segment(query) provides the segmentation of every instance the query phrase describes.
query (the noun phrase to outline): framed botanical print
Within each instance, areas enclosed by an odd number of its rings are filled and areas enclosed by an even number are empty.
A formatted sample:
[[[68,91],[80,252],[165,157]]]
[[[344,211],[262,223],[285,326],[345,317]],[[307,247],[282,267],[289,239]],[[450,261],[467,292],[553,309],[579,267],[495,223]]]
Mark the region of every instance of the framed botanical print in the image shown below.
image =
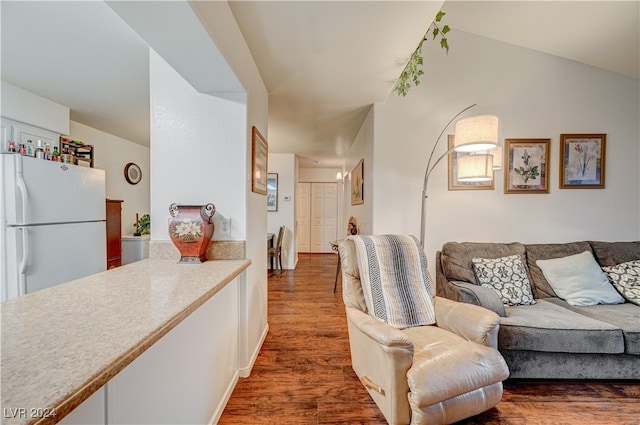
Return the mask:
[[[278,211],[278,173],[268,173],[267,182],[267,211]]]
[[[561,134],[560,141],[560,188],[605,188],[605,158],[606,134]]]
[[[351,205],[358,205],[364,203],[363,196],[364,183],[363,178],[363,159],[361,159],[356,166],[351,172]]]
[[[550,139],[505,139],[504,193],[549,193],[548,171]]]
[[[267,163],[268,145],[266,140],[254,125],[252,129],[252,191],[260,194],[267,195]]]
[[[469,155],[471,153],[463,152],[457,152],[455,151],[448,155],[448,190],[494,190],[494,179],[487,181],[464,182],[458,180],[458,158]],[[453,149],[454,135],[448,135],[448,149]]]

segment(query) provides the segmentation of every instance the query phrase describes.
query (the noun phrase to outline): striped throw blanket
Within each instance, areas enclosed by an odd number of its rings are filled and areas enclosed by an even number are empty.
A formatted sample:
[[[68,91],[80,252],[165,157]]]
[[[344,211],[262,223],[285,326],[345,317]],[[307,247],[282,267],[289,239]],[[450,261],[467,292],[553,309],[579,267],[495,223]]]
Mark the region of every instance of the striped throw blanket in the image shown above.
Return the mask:
[[[358,235],[347,237],[355,243],[357,261],[364,295],[369,314],[396,328],[404,328],[425,325],[435,324],[435,313],[433,303],[435,292],[429,280],[424,251],[415,237],[404,235]]]

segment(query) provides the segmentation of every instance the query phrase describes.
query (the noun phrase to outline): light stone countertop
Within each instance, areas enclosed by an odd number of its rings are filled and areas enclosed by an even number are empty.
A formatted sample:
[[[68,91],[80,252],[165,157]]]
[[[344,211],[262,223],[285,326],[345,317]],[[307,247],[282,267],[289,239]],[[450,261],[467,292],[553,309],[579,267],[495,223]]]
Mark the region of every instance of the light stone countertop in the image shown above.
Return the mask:
[[[251,264],[251,260],[216,260],[198,264],[177,264],[175,260],[147,259],[0,303],[1,305],[1,392],[2,424],[55,423],[101,387],[154,343],[237,276]],[[39,411],[30,409],[45,409],[44,413],[55,411],[56,417],[37,417]],[[16,417],[15,409],[26,408],[26,417]]]

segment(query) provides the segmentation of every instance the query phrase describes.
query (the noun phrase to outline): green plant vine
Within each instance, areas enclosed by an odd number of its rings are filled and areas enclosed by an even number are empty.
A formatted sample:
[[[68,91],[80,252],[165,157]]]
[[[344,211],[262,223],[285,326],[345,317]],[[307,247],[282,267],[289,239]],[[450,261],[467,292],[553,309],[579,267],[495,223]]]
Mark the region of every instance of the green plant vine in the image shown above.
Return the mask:
[[[448,55],[449,47],[446,35],[450,30],[449,25],[440,26],[440,22],[447,13],[439,11],[434,21],[432,22],[424,36],[412,54],[395,85],[394,90],[399,95],[406,96],[412,85],[416,86],[420,84],[420,77],[425,73],[422,69],[423,61],[423,57],[421,52],[424,42],[428,40],[430,33],[434,40],[440,35],[440,45]]]

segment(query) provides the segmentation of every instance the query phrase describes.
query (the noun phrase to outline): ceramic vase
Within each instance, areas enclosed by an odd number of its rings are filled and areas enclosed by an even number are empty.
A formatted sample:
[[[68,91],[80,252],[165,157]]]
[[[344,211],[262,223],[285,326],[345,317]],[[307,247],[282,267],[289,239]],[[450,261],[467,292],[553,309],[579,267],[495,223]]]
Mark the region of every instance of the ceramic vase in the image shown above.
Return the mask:
[[[205,253],[214,231],[213,217],[216,210],[215,206],[211,203],[204,205],[180,205],[175,203],[170,205],[169,210],[172,219],[169,225],[169,234],[172,241],[179,251],[181,256],[179,263],[201,263],[206,261]]]

